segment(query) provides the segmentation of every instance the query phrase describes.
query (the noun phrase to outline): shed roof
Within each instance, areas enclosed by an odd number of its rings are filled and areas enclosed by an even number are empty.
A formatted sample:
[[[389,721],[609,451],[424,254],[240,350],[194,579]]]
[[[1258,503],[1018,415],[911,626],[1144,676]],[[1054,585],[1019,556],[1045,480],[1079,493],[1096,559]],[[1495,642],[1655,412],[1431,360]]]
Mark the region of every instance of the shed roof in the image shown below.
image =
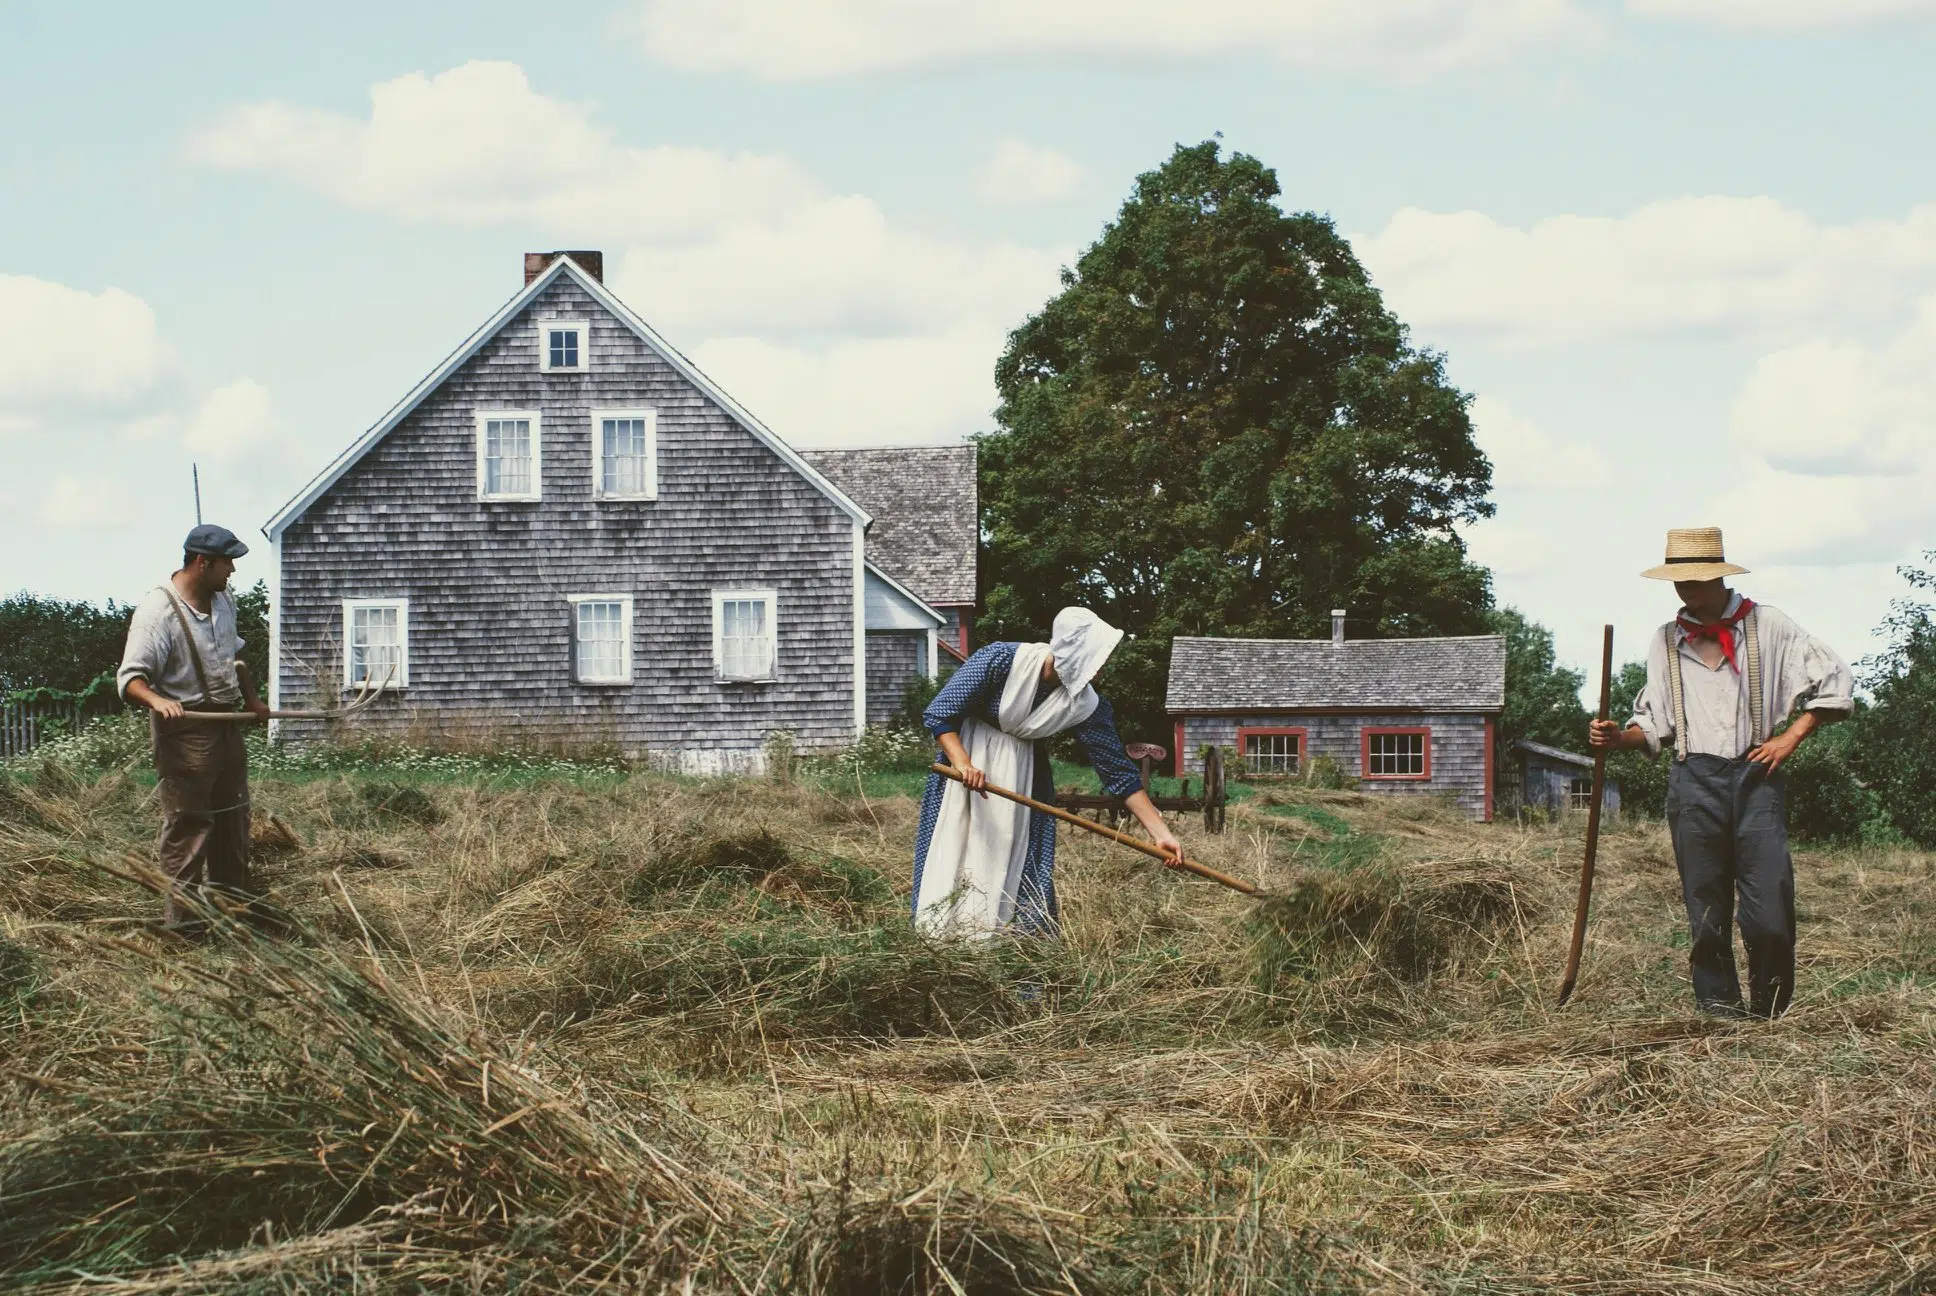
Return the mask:
[[[1505,679],[1505,638],[1488,636],[1345,641],[1178,637],[1173,641],[1165,707],[1169,712],[1311,710],[1339,709],[1462,712],[1496,712],[1503,707]]]
[[[1581,768],[1591,769],[1594,763],[1593,758],[1528,740],[1522,739],[1516,741],[1513,745],[1515,749],[1542,757],[1551,761]]]
[[[973,445],[952,445],[801,450],[802,457],[874,518],[866,542],[868,560],[931,605],[972,604],[976,601],[978,533],[977,451]]]

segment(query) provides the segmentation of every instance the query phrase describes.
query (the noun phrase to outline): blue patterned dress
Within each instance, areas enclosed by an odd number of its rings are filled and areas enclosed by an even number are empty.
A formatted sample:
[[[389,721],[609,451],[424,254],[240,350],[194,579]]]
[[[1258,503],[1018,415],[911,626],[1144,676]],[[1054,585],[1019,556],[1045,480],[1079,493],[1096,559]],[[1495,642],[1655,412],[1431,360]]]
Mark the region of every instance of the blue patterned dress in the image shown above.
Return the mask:
[[[922,720],[931,734],[958,733],[967,717],[998,727],[1000,701],[1019,645],[1013,642],[998,642],[977,650],[958,668],[925,711]],[[1019,884],[1012,930],[1025,935],[1054,936],[1059,928],[1059,910],[1053,883],[1056,819],[1031,811],[1029,817],[1029,842]],[[1113,708],[1106,698],[1100,698],[1096,711],[1070,732],[1080,744],[1108,794],[1124,798],[1142,789],[1140,769],[1128,758],[1114,722]],[[918,904],[922,874],[947,779],[931,772],[926,785],[915,842],[914,893]],[[1033,787],[1024,791],[1038,801],[1054,804],[1054,777],[1044,740],[1035,744]],[[1041,704],[1056,685],[1044,680],[1038,687],[1030,709]],[[947,758],[937,752],[936,763],[947,764]]]

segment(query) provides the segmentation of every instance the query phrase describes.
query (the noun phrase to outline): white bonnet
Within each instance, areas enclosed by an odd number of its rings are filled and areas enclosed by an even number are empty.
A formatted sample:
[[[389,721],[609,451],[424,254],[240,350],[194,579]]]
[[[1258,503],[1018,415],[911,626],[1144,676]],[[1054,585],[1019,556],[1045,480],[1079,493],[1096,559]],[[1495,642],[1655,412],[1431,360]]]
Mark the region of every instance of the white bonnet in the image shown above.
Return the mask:
[[[1072,696],[1088,686],[1124,637],[1123,631],[1109,624],[1088,609],[1077,607],[1066,607],[1057,614],[1053,623],[1050,647],[1056,672],[1063,686]]]

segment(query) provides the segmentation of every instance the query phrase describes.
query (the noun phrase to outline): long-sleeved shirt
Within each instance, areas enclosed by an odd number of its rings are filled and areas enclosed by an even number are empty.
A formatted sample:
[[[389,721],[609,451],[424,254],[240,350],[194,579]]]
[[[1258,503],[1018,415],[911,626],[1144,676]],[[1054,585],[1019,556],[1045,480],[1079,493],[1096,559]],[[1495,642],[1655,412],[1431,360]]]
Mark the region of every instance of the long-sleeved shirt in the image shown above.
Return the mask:
[[[1000,700],[1019,645],[1000,641],[980,648],[957,669],[923,713],[923,724],[937,739],[944,733],[959,732],[963,721],[971,717],[998,728]],[[1072,731],[1109,796],[1126,797],[1143,788],[1139,767],[1128,758],[1114,722],[1113,708],[1106,698],[1099,697],[1097,709]],[[1053,783],[1049,760],[1039,758],[1035,764],[1035,785],[1031,792],[1038,800],[1053,801]],[[1032,704],[1039,705],[1048,690],[1059,686],[1044,682],[1038,687]]]
[[[117,674],[117,689],[124,698],[130,681],[141,676],[156,692],[187,705],[230,705],[242,699],[234,664],[244,645],[237,629],[234,603],[226,591],[214,594],[208,614],[200,613],[185,599],[179,599],[194,635],[212,696],[205,698],[178,619],[163,588],[151,589],[136,606],[130,624],[122,662]]]
[[[1671,737],[1684,752],[1738,759],[1750,749],[1752,735],[1745,648],[1737,648],[1740,673],[1722,660],[1713,669],[1703,662],[1685,630],[1672,621],[1652,635],[1647,658],[1647,683],[1636,701],[1630,724],[1640,728],[1653,755]],[[1822,720],[1841,719],[1853,709],[1854,678],[1848,664],[1834,651],[1774,607],[1757,604],[1763,683],[1763,737],[1771,736],[1779,724],[1799,708],[1823,712]],[[1668,675],[1667,639],[1670,632],[1680,658],[1687,733],[1678,734]],[[1724,615],[1732,615],[1739,606],[1741,595],[1733,594]]]

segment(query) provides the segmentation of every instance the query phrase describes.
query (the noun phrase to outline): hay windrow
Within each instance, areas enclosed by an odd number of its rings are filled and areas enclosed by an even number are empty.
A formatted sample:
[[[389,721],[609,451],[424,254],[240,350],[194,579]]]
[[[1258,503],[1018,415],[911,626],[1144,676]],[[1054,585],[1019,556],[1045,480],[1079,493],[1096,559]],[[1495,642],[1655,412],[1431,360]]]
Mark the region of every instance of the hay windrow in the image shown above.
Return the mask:
[[[1932,860],[1908,851],[1801,857],[1802,979],[1795,1011],[1777,1024],[1721,1024],[1688,1014],[1672,856],[1658,827],[1619,824],[1606,834],[1585,971],[1572,1006],[1550,1007],[1570,914],[1579,825],[1474,827],[1430,803],[1281,788],[1233,808],[1224,838],[1179,825],[1194,854],[1277,894],[1262,907],[1083,838],[1061,843],[1065,940],[964,945],[916,940],[905,920],[913,802],[848,785],[554,776],[512,786],[349,767],[256,785],[262,877],[294,926],[279,940],[232,927],[201,946],[162,940],[140,879],[154,829],[141,775],[50,767],[0,780],[0,1287],[32,1291],[387,1290],[1009,1293],[1913,1291],[1936,1271],[1936,961],[1925,921]]]

